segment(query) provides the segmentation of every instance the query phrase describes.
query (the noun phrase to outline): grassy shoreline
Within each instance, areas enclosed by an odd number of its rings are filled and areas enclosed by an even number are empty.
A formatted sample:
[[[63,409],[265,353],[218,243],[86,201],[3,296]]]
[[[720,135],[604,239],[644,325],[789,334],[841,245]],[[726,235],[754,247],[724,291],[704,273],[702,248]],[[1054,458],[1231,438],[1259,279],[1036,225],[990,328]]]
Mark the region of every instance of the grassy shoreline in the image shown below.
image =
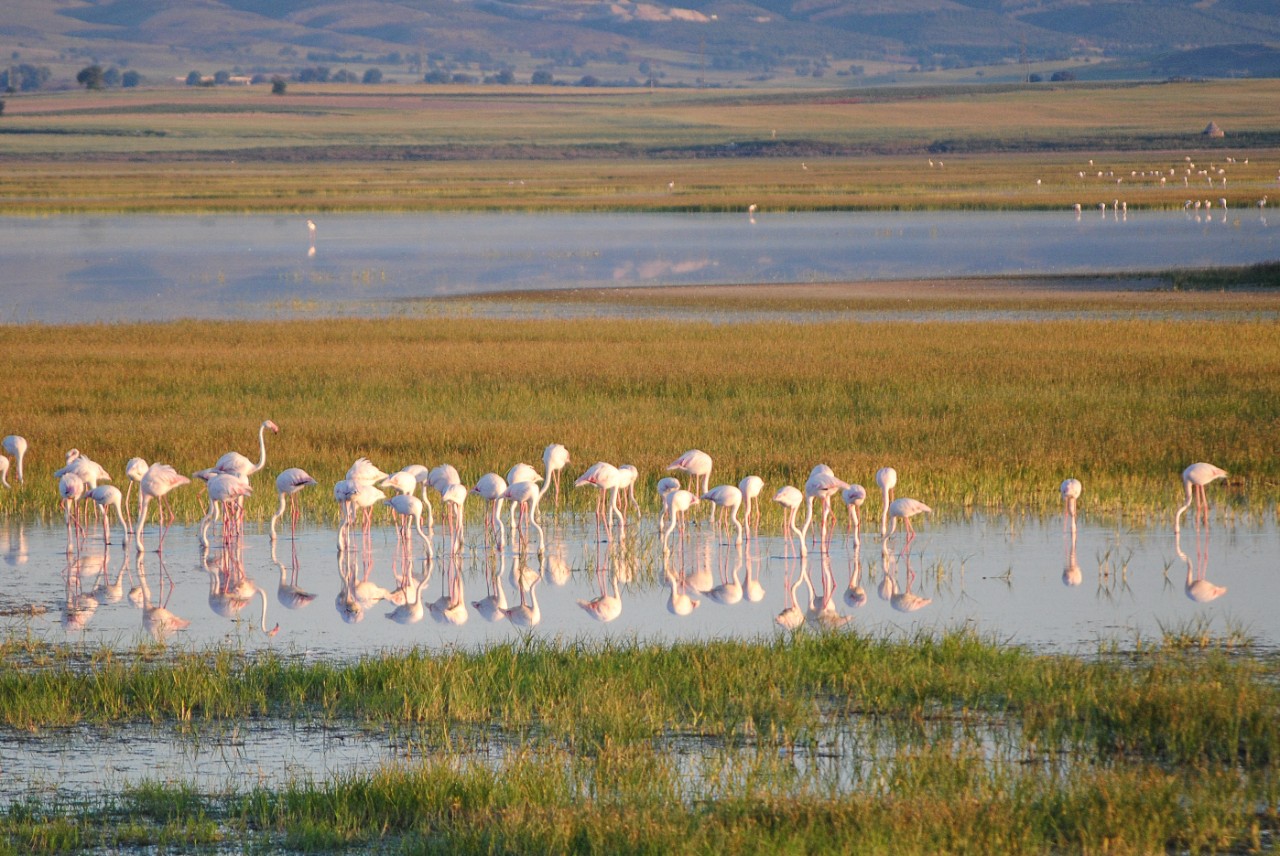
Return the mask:
[[[1185,649],[1175,642],[1096,659],[1035,655],[959,633],[894,641],[833,632],[762,641],[687,644],[514,642],[475,652],[400,652],[343,664],[299,664],[270,653],[248,658],[235,651],[172,653],[84,651],[9,639],[0,673],[0,715],[6,727],[50,736],[70,721],[105,727],[139,721],[194,732],[271,717],[351,723],[378,731],[404,732],[422,745],[420,758],[320,781],[206,795],[179,783],[141,783],[75,806],[18,802],[0,812],[0,829],[11,845],[49,852],[103,846],[247,844],[307,852],[389,846],[406,850],[612,852],[665,852],[858,846],[859,852],[1057,852],[1084,848],[1139,854],[1164,849],[1258,848],[1279,828],[1280,779],[1271,767],[1280,742],[1274,654]],[[493,754],[483,746],[496,739],[510,748]],[[479,745],[463,735],[479,728]],[[676,747],[697,744],[692,757]]]

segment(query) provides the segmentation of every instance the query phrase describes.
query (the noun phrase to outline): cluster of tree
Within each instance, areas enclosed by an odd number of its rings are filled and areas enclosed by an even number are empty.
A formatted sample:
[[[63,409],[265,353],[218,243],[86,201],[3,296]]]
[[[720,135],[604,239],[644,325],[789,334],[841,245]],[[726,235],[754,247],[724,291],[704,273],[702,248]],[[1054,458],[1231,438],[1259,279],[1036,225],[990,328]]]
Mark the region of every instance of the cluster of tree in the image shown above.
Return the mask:
[[[334,73],[326,66],[315,66],[298,69],[293,73],[293,80],[304,83],[351,83],[376,84],[382,82],[382,72],[377,68],[366,69],[362,76],[343,68]]]
[[[434,84],[473,84],[478,83],[508,85],[515,83],[514,69],[504,68],[494,73],[481,75],[470,74],[464,71],[450,71],[444,68],[434,68],[426,73],[423,79],[425,83]]]
[[[0,89],[9,92],[21,91],[25,92],[37,90],[46,84],[52,75],[48,67],[32,65],[24,63],[0,70]]]
[[[401,52],[395,51],[372,57],[367,57],[362,53],[344,55],[336,52],[309,51],[306,57],[307,61],[312,63],[359,64],[367,64],[372,63],[395,66],[402,64],[405,60]]]
[[[87,89],[96,90],[111,87],[119,87],[130,88],[138,86],[142,81],[141,73],[134,70],[121,71],[113,66],[104,70],[101,65],[95,64],[81,69],[76,76],[76,81]]]

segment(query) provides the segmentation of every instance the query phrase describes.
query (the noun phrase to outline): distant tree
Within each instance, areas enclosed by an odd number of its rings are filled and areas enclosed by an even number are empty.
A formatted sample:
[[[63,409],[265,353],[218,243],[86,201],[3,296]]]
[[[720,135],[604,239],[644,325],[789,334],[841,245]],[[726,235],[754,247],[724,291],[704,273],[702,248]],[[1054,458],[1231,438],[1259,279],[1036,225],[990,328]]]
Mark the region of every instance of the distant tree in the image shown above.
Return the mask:
[[[224,70],[217,70],[214,75],[214,82],[218,85],[225,85],[229,84],[231,76],[230,71]]]
[[[94,90],[103,88],[103,70],[100,66],[95,64],[84,68],[76,76],[76,81],[87,89]]]
[[[475,76],[461,72],[457,72],[451,76],[451,82],[457,84],[473,84],[477,82],[477,78]]]
[[[123,73],[121,77],[121,86],[125,88],[133,88],[138,86],[142,80],[141,74],[135,70],[128,70]]]
[[[287,83],[283,77],[277,75],[272,78],[272,86],[271,91],[273,95],[283,95],[286,93]]]
[[[26,63],[0,70],[0,87],[8,92],[27,91],[33,91],[42,87],[51,78],[51,71],[46,67],[38,67]]]
[[[1076,76],[1074,72],[1067,70],[1054,72],[1051,76],[1050,80],[1053,82],[1059,82],[1072,81],[1076,80]]]
[[[553,74],[548,70],[540,69],[534,72],[531,78],[531,84],[536,85],[552,85],[554,82]]]
[[[599,85],[599,79],[593,75],[588,74],[580,78],[577,85],[585,87],[594,87]]]
[[[509,85],[514,83],[515,78],[513,70],[509,68],[503,68],[498,74],[493,77],[495,83],[503,85]]]
[[[424,78],[424,82],[430,84],[439,84],[448,83],[450,79],[449,73],[441,69],[433,69],[425,74]]]
[[[119,86],[121,81],[121,73],[118,68],[113,66],[106,69],[102,75],[102,85],[109,87]]]
[[[186,77],[185,82],[187,86],[197,86],[201,84],[202,80],[202,76],[200,72],[196,70],[191,70]]]
[[[362,83],[369,85],[378,84],[382,82],[382,72],[377,68],[367,68],[362,77]]]

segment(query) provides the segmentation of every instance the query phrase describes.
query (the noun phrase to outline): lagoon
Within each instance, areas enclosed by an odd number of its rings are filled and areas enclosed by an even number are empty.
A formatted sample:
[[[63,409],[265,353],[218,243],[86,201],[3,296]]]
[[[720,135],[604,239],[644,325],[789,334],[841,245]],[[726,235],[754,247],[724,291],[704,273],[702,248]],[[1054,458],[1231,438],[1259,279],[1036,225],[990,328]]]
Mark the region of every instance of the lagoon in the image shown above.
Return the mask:
[[[1180,211],[1086,212],[856,212],[729,214],[551,214],[547,213],[353,214],[318,216],[314,240],[302,215],[79,216],[4,219],[0,234],[0,267],[5,273],[0,323],[110,323],[180,319],[270,319],[393,314],[411,301],[525,291],[632,286],[816,283],[999,276],[1112,274],[1253,264],[1280,258],[1280,236],[1260,210],[1244,209],[1203,214]]]

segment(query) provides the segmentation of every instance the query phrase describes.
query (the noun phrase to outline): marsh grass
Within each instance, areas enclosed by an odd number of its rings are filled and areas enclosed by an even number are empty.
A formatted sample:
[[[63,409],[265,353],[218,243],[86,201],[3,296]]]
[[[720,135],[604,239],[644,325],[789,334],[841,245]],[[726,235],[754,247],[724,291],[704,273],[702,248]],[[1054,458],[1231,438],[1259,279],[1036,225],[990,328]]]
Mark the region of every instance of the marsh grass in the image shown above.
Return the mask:
[[[305,852],[391,846],[409,852],[724,852],[831,849],[881,853],[1219,850],[1255,848],[1277,827],[1274,758],[1280,735],[1273,656],[1240,657],[1161,646],[1092,660],[1036,655],[958,633],[896,641],[830,633],[769,641],[657,645],[513,642],[484,651],[385,655],[348,664],[299,664],[270,653],[247,658],[238,652],[170,653],[160,660],[100,654],[89,671],[63,648],[18,643],[25,655],[45,662],[39,670],[4,668],[0,705],[7,729],[33,727],[26,712],[68,711],[49,702],[59,694],[79,698],[73,714],[101,726],[139,720],[194,729],[261,716],[355,720],[381,730],[413,727],[434,735],[421,757],[375,770],[240,792],[203,794],[181,784],[144,783],[78,804],[18,801],[0,812],[8,846],[46,852],[152,844],[269,846]],[[491,736],[508,735],[502,751],[445,740],[447,731],[483,723]]]
[[[192,473],[232,448],[255,457],[258,423],[271,417],[282,429],[268,440],[268,466],[248,507],[251,518],[263,521],[275,508],[269,474],[301,465],[321,483],[301,495],[309,518],[328,526],[337,516],[329,487],[363,454],[390,472],[409,463],[454,463],[467,483],[522,460],[537,465],[546,443],[563,442],[572,453],[571,476],[598,459],[638,466],[642,501],[653,509],[652,485],[684,449],[699,447],[713,455],[716,483],[757,473],[770,489],[803,483],[812,465],[825,461],[847,480],[870,484],[876,468],[891,463],[914,494],[950,518],[983,510],[1047,512],[1058,508],[1057,484],[1069,474],[1085,482],[1084,513],[1140,523],[1164,523],[1180,499],[1179,473],[1190,461],[1211,460],[1232,474],[1212,498],[1223,514],[1256,514],[1274,506],[1280,474],[1275,454],[1280,402],[1280,333],[1270,321],[1055,320],[978,323],[695,323],[594,320],[587,323],[438,318],[362,321],[322,322],[173,324],[0,329],[0,373],[25,380],[0,388],[4,429],[29,439],[26,486],[0,493],[0,511],[10,518],[53,519],[58,515],[53,473],[73,446],[103,464],[123,487],[123,463],[135,454]],[[196,520],[204,493],[192,487],[170,494],[181,518]],[[593,498],[568,490],[570,507],[585,511]]]

